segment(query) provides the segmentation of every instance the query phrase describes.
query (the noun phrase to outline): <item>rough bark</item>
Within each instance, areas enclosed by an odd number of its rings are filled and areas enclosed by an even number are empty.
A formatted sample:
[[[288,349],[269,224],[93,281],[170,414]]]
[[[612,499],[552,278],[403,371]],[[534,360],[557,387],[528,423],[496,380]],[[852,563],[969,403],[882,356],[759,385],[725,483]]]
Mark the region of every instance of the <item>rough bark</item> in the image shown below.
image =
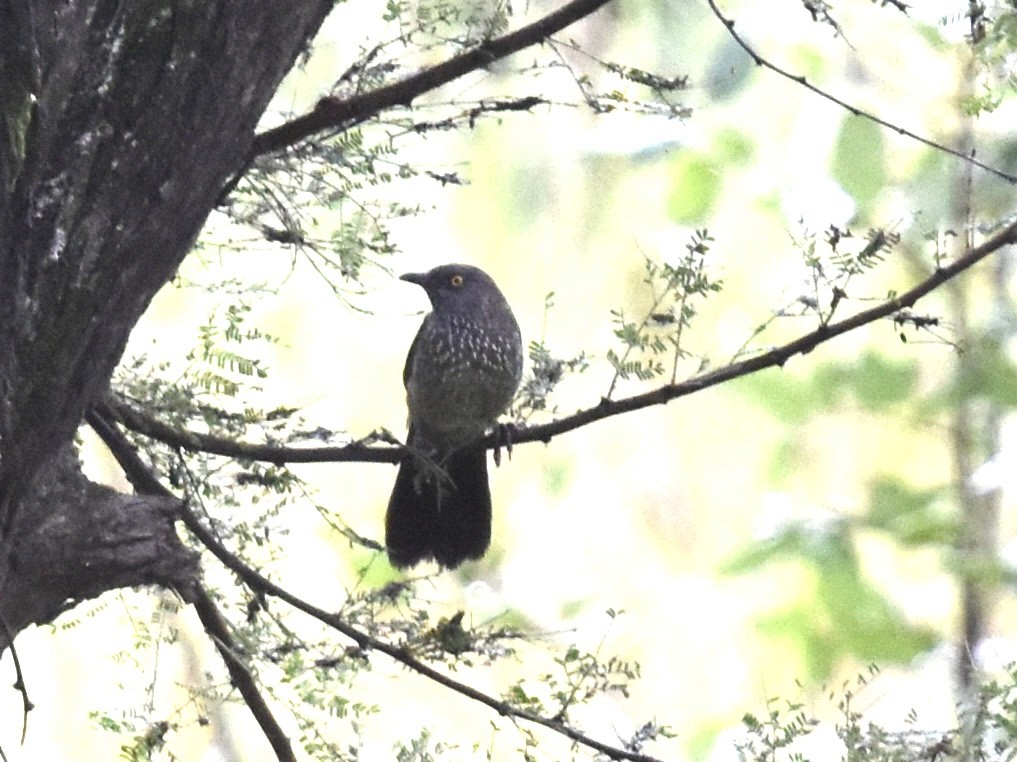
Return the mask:
[[[149,515],[148,538],[133,549],[154,555],[151,559],[130,558],[123,579],[112,573],[90,587],[64,590],[68,601],[126,581],[152,581],[169,541],[156,539],[166,506],[150,500],[100,494],[80,480],[53,502],[37,484],[41,473],[70,441],[87,407],[102,394],[135,324],[158,289],[170,279],[193,242],[228,177],[240,169],[252,143],[255,126],[280,81],[332,6],[331,0],[183,0],[179,2],[100,0],[70,3],[59,0],[0,0],[0,532],[8,564],[0,558],[0,595],[10,624],[44,620],[58,596],[52,586],[74,582],[28,561],[27,548],[54,548],[44,535],[60,536],[76,523],[69,504],[88,514],[110,531],[134,532],[133,516],[117,527],[116,513]],[[39,591],[40,601],[29,601],[31,589]]]
[[[45,623],[78,603],[115,588],[154,584],[176,590],[185,600],[193,599],[198,570],[198,555],[182,546],[175,528],[180,502],[172,498],[123,494],[85,479],[71,450],[67,448],[41,471],[14,524],[7,568],[3,575],[6,582],[0,598],[0,617],[12,633],[32,624]],[[7,645],[4,632],[0,632],[0,649]]]

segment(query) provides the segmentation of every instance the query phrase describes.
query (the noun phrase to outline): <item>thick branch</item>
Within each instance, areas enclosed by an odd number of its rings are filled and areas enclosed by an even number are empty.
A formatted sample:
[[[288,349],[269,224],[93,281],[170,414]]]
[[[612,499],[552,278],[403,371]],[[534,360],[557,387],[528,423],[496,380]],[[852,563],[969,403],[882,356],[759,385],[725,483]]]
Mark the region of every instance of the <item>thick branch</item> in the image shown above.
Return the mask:
[[[604,744],[559,721],[522,710],[452,678],[415,658],[407,649],[375,638],[350,625],[340,617],[310,604],[274,583],[246,564],[227,549],[185,504],[182,509],[183,523],[215,557],[254,590],[279,599],[352,640],[361,649],[378,651],[425,677],[453,691],[493,709],[500,715],[540,725],[566,737],[576,743],[598,751],[611,759],[622,759],[637,762],[660,762],[656,758]],[[172,496],[119,432],[94,411],[88,420],[96,422],[95,428],[138,491],[162,496]]]
[[[518,30],[486,41],[466,52],[397,82],[344,100],[332,97],[322,98],[311,112],[258,135],[251,149],[250,158],[280,150],[325,130],[357,124],[387,108],[410,105],[414,99],[471,72],[540,42],[599,9],[612,0],[572,0],[557,10]]]
[[[81,473],[79,464],[69,449],[49,464],[24,502],[9,540],[8,566],[0,570],[0,614],[13,635],[32,624],[49,623],[65,610],[111,589],[155,584],[178,592],[184,599],[191,599],[197,574],[197,555],[182,545],[175,531],[178,502],[150,495],[124,495],[89,481]],[[0,651],[8,637],[0,633]]]

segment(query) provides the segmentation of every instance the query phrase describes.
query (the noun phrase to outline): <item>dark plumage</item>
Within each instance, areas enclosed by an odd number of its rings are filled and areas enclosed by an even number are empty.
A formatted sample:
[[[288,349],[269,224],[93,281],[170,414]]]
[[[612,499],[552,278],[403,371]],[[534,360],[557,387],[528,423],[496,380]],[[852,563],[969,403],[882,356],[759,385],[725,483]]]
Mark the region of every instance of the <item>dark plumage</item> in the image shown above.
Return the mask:
[[[446,568],[454,568],[464,561],[481,557],[489,546],[491,530],[491,498],[488,484],[486,451],[479,441],[510,404],[521,379],[523,356],[519,327],[507,302],[493,280],[484,272],[468,265],[452,264],[437,267],[424,274],[405,274],[402,279],[423,287],[434,309],[424,319],[410,349],[404,369],[410,423],[407,444],[411,452],[400,465],[386,515],[386,545],[392,565],[404,568],[432,558]]]

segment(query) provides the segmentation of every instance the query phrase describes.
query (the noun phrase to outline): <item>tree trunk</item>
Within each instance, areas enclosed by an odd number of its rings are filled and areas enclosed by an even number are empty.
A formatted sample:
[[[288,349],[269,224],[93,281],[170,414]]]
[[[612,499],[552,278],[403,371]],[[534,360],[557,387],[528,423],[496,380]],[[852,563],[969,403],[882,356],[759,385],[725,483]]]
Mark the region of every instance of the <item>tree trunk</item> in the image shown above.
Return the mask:
[[[88,481],[81,473],[79,464],[69,446],[39,472],[14,521],[0,611],[5,626],[0,632],[0,650],[7,645],[7,629],[13,634],[31,624],[47,623],[76,604],[114,588],[153,584],[173,588],[186,600],[192,600],[198,572],[197,555],[182,545],[174,528],[180,502],[171,498],[121,494],[111,489]]]
[[[194,574],[196,566],[172,533],[172,509],[165,501],[117,495],[86,481],[66,451],[86,409],[103,394],[132,329],[156,292],[171,278],[193,242],[228,178],[243,168],[258,121],[281,80],[332,7],[331,0],[139,0],[127,4],[118,0],[0,0],[0,536],[0,607],[11,630],[54,618],[64,604],[126,584],[157,583],[187,590],[183,573]]]

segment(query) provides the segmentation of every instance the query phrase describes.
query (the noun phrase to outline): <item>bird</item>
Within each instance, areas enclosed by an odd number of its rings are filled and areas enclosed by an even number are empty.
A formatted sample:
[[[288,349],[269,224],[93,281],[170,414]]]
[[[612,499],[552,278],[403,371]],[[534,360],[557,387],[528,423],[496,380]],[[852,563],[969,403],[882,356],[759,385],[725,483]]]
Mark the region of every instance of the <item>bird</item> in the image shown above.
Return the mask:
[[[429,298],[433,310],[425,316],[408,352],[403,373],[409,422],[406,451],[400,464],[385,516],[385,543],[390,562],[397,568],[406,568],[431,559],[447,570],[483,556],[490,545],[492,510],[483,437],[509,406],[520,384],[523,366],[523,347],[518,323],[508,303],[492,278],[479,268],[463,264],[445,264],[422,273],[400,275],[401,280],[421,286]]]

